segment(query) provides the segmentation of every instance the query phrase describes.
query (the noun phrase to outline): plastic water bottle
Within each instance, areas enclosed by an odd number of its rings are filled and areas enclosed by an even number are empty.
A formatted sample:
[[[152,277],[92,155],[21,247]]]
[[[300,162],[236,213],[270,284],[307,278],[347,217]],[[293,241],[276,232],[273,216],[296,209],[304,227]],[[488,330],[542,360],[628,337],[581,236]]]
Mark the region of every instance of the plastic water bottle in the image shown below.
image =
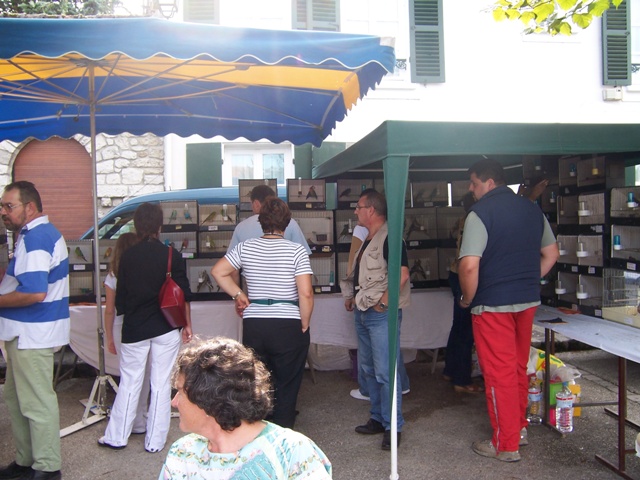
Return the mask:
[[[556,429],[562,433],[568,433],[573,431],[573,404],[574,398],[572,393],[569,389],[568,384],[564,381],[562,390],[556,394]]]
[[[528,396],[527,421],[532,425],[538,425],[542,423],[541,410],[542,412],[542,393],[540,387],[537,383],[531,383],[531,384],[528,390]]]

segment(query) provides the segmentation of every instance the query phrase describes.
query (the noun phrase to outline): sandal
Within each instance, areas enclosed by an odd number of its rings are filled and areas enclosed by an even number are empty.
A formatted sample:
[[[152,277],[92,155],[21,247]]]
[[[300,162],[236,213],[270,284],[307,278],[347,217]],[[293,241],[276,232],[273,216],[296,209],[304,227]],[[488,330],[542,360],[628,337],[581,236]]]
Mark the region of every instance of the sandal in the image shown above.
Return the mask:
[[[477,384],[471,384],[464,386],[454,385],[454,391],[458,393],[468,393],[475,394],[482,393],[486,390],[481,386]]]

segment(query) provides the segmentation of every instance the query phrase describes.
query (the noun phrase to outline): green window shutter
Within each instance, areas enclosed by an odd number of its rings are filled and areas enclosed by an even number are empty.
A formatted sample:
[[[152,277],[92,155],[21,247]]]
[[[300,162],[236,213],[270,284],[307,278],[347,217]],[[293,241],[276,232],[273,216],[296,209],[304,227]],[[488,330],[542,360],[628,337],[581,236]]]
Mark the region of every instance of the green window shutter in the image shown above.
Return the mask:
[[[219,24],[219,0],[184,0],[184,22],[214,24]]]
[[[293,28],[300,30],[340,31],[339,16],[339,0],[294,0],[293,7]]]
[[[416,83],[445,83],[443,23],[442,18],[442,0],[410,0],[410,32],[411,54],[411,82]]]
[[[603,85],[622,86],[627,85],[631,85],[631,47],[630,20],[628,0],[624,0],[617,9],[613,6],[603,14],[602,21],[603,59]]]
[[[186,144],[186,177],[188,189],[218,187],[222,187],[222,149],[220,143],[200,143],[196,144]]]

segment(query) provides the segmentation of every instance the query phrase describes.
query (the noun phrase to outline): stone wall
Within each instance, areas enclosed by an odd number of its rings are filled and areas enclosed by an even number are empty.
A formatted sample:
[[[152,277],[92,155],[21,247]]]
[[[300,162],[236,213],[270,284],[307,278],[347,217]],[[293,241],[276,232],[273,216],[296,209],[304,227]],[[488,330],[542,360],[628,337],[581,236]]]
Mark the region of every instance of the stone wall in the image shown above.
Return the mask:
[[[144,194],[164,191],[164,138],[149,134],[138,136],[123,134],[115,136],[111,135],[97,134],[96,141],[98,212],[100,218],[112,208],[128,198]],[[11,182],[13,165],[20,149],[27,143],[18,144],[4,140],[0,145],[0,185],[4,186]],[[73,138],[85,147],[90,156],[90,138],[78,135]]]

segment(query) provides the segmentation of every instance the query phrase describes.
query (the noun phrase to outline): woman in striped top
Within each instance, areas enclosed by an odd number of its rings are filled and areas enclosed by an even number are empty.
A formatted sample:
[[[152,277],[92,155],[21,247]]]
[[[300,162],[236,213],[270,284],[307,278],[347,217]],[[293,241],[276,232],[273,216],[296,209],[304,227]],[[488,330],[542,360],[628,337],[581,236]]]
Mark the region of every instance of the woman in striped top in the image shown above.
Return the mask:
[[[237,313],[243,317],[243,343],[254,350],[267,366],[273,378],[275,400],[272,416],[267,419],[283,427],[294,428],[297,397],[301,384],[310,341],[309,326],[313,305],[312,272],[309,259],[304,247],[283,238],[283,233],[291,218],[291,213],[286,203],[276,197],[268,197],[263,203],[259,216],[259,221],[264,232],[263,236],[240,243],[214,266],[211,272],[219,286],[234,299]],[[232,274],[241,269],[247,286],[246,294],[233,280]]]

